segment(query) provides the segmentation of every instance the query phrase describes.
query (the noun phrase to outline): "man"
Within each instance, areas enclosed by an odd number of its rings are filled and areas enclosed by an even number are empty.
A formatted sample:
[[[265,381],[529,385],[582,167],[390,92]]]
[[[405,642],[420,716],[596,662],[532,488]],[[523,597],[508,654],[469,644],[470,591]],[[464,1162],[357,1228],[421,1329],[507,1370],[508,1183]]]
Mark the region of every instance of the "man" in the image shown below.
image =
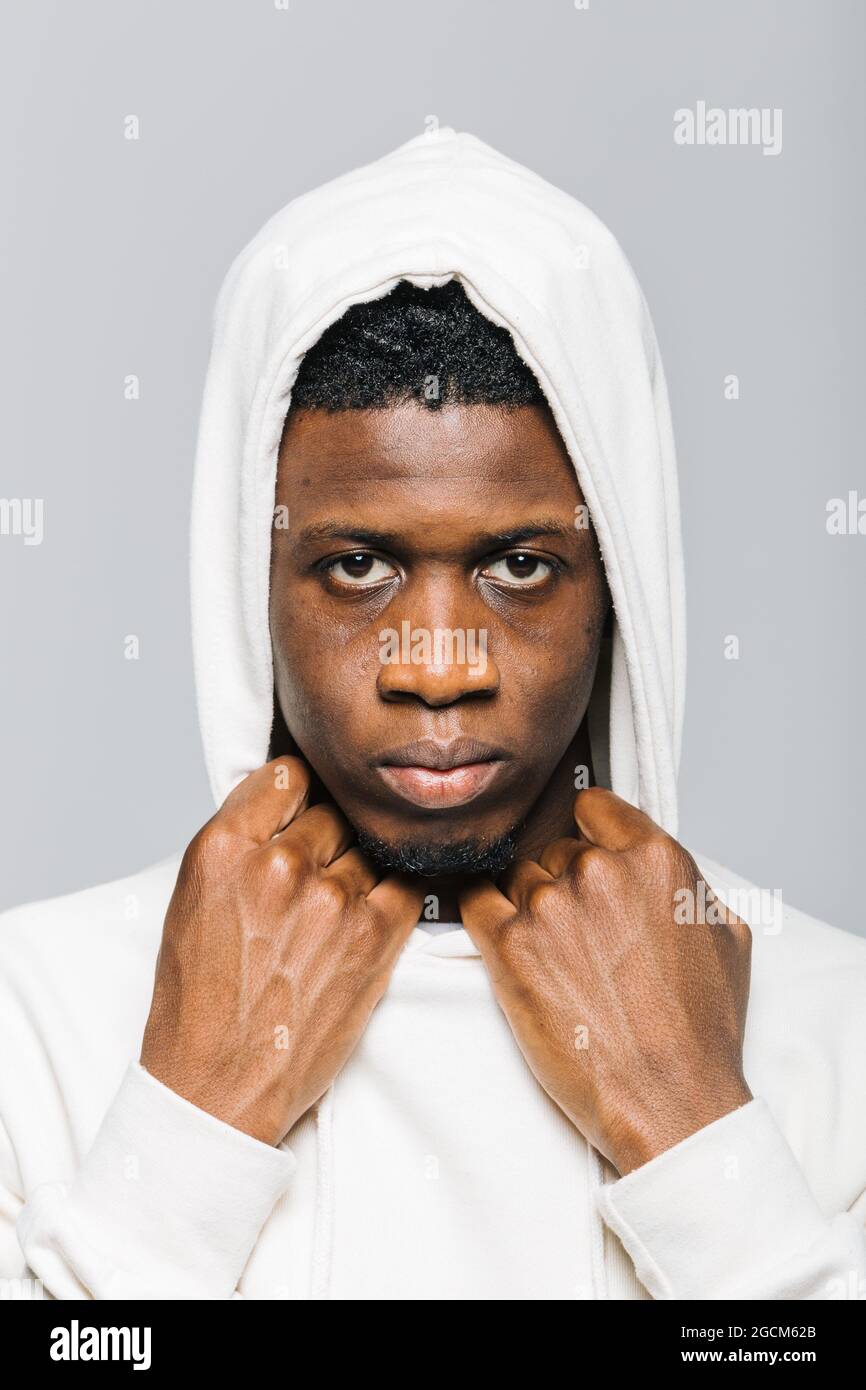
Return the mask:
[[[866,1119],[862,1103],[866,943],[786,909],[765,914],[760,894],[676,841],[676,775],[683,694],[683,600],[672,440],[662,369],[644,301],[618,246],[587,210],[472,138],[442,131],[297,201],[271,221],[232,266],[220,296],[202,418],[193,514],[194,636],[203,738],[218,809],[182,857],[127,881],[7,915],[3,937],[3,1272],[40,1279],[53,1297],[478,1299],[717,1298],[823,1299],[866,1295]]]

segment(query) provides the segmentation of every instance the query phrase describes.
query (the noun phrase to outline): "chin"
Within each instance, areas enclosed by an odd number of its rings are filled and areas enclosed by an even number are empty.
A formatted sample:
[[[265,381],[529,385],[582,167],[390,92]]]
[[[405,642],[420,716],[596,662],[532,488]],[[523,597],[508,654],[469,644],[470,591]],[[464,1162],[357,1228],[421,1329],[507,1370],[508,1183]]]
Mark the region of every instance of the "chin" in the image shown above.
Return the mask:
[[[519,826],[514,826],[501,835],[479,835],[455,836],[445,841],[422,837],[384,838],[362,827],[356,827],[359,847],[378,868],[386,872],[397,872],[425,878],[462,877],[476,875],[495,877],[504,871],[515,858]]]

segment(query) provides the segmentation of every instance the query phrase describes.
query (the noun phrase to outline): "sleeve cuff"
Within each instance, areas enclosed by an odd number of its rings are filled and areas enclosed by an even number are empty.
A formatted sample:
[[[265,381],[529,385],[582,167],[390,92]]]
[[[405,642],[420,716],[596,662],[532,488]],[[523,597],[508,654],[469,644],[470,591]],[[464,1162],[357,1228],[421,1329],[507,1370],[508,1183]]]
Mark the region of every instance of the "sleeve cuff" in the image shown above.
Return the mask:
[[[47,1183],[34,1191],[18,1226],[29,1264],[50,1288],[59,1262],[72,1270],[81,1284],[83,1297],[109,1298],[230,1299],[263,1226],[275,1204],[287,1188],[297,1163],[288,1149],[270,1147],[193,1105],[148,1073],[138,1062],[132,1062],[89,1150],[71,1184]]]
[[[756,1097],[596,1193],[597,1208],[632,1258],[638,1277],[655,1299],[692,1299],[833,1297],[832,1283],[853,1259],[851,1217],[826,1221],[788,1143],[764,1099]]]

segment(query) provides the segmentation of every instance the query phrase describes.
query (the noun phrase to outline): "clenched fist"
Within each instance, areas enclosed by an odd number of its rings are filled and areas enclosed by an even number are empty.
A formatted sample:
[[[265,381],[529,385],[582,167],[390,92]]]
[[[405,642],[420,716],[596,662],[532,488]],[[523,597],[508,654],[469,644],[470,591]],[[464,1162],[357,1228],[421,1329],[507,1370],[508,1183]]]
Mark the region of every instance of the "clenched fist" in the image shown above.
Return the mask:
[[[265,765],[241,782],[186,850],[164,926],[151,1007],[139,1060],[147,1071],[193,1104],[268,1144],[277,1144],[328,1087],[355,1047],[419,916],[424,893],[396,876],[381,880],[352,842],[353,830],[334,807],[319,804],[308,809],[309,773],[300,759],[282,758]]]
[[[688,853],[644,814],[609,791],[593,787],[581,793],[574,804],[578,836],[555,841],[536,861],[520,861],[505,875],[498,889],[487,880],[470,885],[459,898],[463,922],[481,952],[496,994],[521,1049],[536,1078],[584,1136],[624,1174],[753,1098],[742,1073],[742,1049],[750,979],[751,931],[708,892],[705,900],[717,908],[693,925],[678,925],[674,914],[685,890],[702,903],[701,873]]]

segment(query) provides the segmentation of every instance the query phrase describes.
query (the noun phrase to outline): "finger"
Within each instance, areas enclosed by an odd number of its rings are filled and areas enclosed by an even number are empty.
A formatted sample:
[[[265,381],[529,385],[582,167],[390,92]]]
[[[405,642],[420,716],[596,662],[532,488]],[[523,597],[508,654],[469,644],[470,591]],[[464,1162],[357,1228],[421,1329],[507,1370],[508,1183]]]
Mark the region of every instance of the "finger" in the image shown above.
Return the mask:
[[[303,812],[279,836],[277,842],[281,844],[303,846],[318,866],[327,866],[349,849],[354,837],[354,832],[342,813],[330,804],[319,804]]]
[[[545,870],[541,865],[530,860],[520,860],[513,864],[500,879],[500,888],[510,902],[520,911],[525,910],[528,896],[534,887],[541,883],[550,883],[554,881],[553,875]]]
[[[379,881],[377,875],[370,862],[359,849],[353,848],[336,858],[326,869],[322,877],[336,877],[351,892],[368,896]]]
[[[539,864],[547,873],[558,878],[573,862],[583,849],[587,848],[587,842],[573,837],[565,837],[554,842],[547,847],[539,858]]]
[[[267,763],[246,777],[227,797],[215,818],[219,820],[228,828],[253,840],[259,844],[264,844],[291,823],[293,819],[306,809],[310,786],[310,771],[302,759],[286,756]]]
[[[424,901],[424,888],[418,879],[400,874],[392,874],[382,879],[367,895],[368,905],[381,920],[387,922],[397,939],[407,939],[418,921]]]
[[[514,915],[514,905],[488,878],[474,878],[459,892],[458,901],[463,926],[477,945],[488,934]]]
[[[579,792],[574,804],[574,817],[581,834],[594,845],[614,851],[625,850],[640,842],[659,834],[659,826],[640,810],[611,791],[598,787],[592,787]]]

